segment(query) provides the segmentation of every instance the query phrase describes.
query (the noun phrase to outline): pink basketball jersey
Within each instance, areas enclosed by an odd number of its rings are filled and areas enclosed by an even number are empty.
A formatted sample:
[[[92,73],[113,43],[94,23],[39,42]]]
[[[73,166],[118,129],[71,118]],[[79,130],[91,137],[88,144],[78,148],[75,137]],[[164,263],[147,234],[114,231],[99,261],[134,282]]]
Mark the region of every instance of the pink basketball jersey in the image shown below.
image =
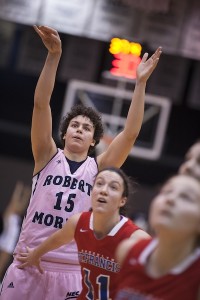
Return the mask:
[[[70,216],[83,211],[88,211],[91,206],[91,201],[90,196],[95,177],[98,171],[97,163],[94,158],[88,157],[78,169],[71,175],[69,165],[63,152],[63,150],[59,149],[57,153],[43,169],[33,177],[32,188],[32,194],[26,216],[23,222],[22,229],[14,254],[25,250],[25,246],[32,248],[37,246],[53,233],[61,228]],[[64,263],[69,263],[78,264],[77,249],[75,242],[72,242],[48,253],[42,257],[43,260]]]

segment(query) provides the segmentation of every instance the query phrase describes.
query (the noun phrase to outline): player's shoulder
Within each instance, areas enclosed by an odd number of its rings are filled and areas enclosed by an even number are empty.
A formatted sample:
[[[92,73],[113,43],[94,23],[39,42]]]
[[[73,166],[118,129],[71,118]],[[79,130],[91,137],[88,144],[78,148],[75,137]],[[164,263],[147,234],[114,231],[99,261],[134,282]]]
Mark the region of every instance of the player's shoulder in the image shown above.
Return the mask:
[[[138,239],[134,239],[136,238],[132,237],[125,239],[121,242],[117,248],[116,253],[116,257],[118,261],[122,264],[127,258],[128,257],[134,253],[134,256],[138,256],[146,247],[152,240],[152,239],[149,235],[149,237]]]

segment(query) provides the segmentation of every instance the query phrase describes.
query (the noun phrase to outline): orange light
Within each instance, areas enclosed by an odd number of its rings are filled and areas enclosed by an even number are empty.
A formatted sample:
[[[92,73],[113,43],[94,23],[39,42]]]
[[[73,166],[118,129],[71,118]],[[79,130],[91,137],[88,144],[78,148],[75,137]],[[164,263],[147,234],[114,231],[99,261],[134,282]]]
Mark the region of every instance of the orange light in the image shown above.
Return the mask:
[[[113,67],[110,71],[113,75],[118,76],[134,79],[136,78],[136,71],[137,67],[141,61],[141,58],[135,55],[131,54],[127,54],[119,53],[121,54],[116,54],[114,55],[115,59],[112,62]]]
[[[115,59],[111,62],[113,67],[110,71],[113,75],[118,76],[135,79],[136,77],[136,70],[141,60],[140,56],[141,54],[142,48],[141,44],[133,42],[128,41],[127,39],[123,39],[117,38],[116,37],[111,40],[109,51],[113,55]]]

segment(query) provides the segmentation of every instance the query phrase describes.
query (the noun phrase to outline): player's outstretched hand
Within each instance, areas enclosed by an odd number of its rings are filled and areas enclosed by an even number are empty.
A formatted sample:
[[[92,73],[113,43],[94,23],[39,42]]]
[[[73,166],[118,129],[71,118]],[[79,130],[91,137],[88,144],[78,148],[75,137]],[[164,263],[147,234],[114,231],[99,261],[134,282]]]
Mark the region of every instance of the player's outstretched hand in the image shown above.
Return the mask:
[[[137,69],[137,73],[136,71],[137,77],[137,81],[142,81],[146,82],[156,67],[158,63],[160,56],[162,52],[162,47],[158,47],[156,51],[154,53],[149,59],[148,57],[148,53],[146,53],[144,54],[140,63]]]
[[[38,26],[34,25],[33,27],[40,37],[45,46],[50,53],[61,53],[62,51],[62,47],[60,37],[58,33],[55,29],[45,26]]]
[[[40,265],[40,258],[38,258],[35,254],[34,249],[29,249],[31,248],[27,247],[27,252],[22,252],[18,254],[17,259],[17,260],[22,263],[19,265],[18,266],[19,269],[23,269],[29,266],[34,266],[38,269],[41,274],[44,272],[41,266]]]

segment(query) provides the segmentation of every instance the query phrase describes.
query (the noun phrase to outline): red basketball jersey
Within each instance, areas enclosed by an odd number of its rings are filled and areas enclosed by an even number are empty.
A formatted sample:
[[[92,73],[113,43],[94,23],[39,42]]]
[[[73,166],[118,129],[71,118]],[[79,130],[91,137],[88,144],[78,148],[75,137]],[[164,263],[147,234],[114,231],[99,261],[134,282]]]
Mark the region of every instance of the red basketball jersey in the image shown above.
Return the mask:
[[[129,237],[135,231],[139,229],[132,221],[125,217],[122,217],[120,221],[110,232],[107,236],[101,239],[97,239],[94,235],[93,230],[93,213],[89,212],[86,212],[81,215],[76,228],[75,237],[78,249],[79,262],[81,266],[82,276],[82,283],[83,289],[78,299],[98,300],[107,300],[112,299],[116,286],[115,282],[120,270],[119,264],[115,261],[115,251],[118,244],[124,239]]]
[[[198,292],[200,288],[200,248],[199,248],[185,260],[174,268],[166,275],[157,278],[153,278],[147,275],[145,271],[145,265],[148,258],[157,245],[157,239],[153,240],[144,240],[137,243],[129,252],[122,266],[120,274],[120,281],[119,281],[115,300],[191,300],[198,300]]]

